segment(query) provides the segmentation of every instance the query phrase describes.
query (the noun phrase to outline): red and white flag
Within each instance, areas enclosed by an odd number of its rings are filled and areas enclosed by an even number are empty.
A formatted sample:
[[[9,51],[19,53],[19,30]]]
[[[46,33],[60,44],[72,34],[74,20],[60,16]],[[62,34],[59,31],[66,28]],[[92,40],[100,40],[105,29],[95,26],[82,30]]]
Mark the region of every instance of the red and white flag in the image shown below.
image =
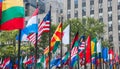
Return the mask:
[[[5,69],[5,68],[10,62],[10,57],[6,58],[5,58],[2,65],[0,66],[4,69]]]

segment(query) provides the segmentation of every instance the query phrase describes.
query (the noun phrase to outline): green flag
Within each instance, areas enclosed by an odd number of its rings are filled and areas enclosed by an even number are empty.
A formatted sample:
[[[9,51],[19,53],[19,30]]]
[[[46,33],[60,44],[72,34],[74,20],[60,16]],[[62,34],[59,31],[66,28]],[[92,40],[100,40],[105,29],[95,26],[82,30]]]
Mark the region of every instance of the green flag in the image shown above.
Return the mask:
[[[59,44],[60,44],[60,41],[56,41],[55,45],[54,46],[53,53],[55,53],[57,49]]]

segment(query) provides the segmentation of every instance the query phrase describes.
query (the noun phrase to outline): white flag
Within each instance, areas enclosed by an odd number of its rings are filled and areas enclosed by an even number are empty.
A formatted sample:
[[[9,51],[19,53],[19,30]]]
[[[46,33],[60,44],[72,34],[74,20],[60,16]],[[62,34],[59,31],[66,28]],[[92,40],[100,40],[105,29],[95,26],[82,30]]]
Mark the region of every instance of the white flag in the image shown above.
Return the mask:
[[[62,43],[65,44],[69,44],[69,35],[70,29],[70,25],[69,25],[64,29],[63,34]]]
[[[101,46],[102,48],[101,44],[101,40],[98,40],[97,45],[97,53],[100,53],[101,51]]]

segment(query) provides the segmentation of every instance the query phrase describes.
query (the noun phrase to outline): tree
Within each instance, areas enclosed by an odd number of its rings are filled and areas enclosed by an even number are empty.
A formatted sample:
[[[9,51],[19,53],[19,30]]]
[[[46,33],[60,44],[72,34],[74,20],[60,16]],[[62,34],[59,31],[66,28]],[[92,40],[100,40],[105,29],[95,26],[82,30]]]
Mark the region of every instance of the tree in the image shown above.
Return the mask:
[[[71,28],[72,36],[75,34],[72,34],[78,31],[80,34],[81,35],[87,35],[85,36],[91,35],[92,37],[92,38],[97,36],[98,37],[102,37],[103,33],[105,32],[103,28],[105,27],[105,24],[101,22],[98,22],[100,21],[93,19],[95,18],[85,18],[81,19],[74,19],[68,20],[64,23],[69,24],[71,24]]]

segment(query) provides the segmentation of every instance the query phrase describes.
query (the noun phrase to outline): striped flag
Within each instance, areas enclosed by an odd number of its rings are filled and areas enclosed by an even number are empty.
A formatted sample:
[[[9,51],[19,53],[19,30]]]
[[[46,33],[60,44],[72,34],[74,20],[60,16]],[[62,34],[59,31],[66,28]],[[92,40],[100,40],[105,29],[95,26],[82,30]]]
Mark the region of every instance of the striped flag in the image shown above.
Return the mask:
[[[62,31],[61,33],[62,23],[60,23],[54,33],[51,39],[50,43],[51,47],[50,45],[50,50],[51,52],[54,48],[54,44],[55,46],[56,41],[61,41],[61,35]],[[49,51],[49,45],[48,47],[46,47],[45,51],[44,49],[44,54],[47,54]]]
[[[6,58],[5,58],[2,65],[0,66],[4,69],[5,69],[5,68],[10,62],[10,57]]]
[[[42,21],[43,22],[39,23],[38,28],[38,40],[39,40],[43,32],[49,32],[50,28],[50,22],[51,16],[51,12],[49,11]],[[28,39],[31,43],[35,44],[36,42],[36,34],[34,32],[32,35],[31,33],[28,37]]]

